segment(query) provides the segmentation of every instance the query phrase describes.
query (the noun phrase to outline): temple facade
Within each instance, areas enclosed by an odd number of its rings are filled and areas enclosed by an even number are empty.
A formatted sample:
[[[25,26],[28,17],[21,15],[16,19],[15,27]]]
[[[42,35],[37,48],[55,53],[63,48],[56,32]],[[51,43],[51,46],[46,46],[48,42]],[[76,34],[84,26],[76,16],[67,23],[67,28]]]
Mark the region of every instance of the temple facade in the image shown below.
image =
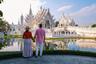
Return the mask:
[[[74,36],[78,36],[78,35],[75,31],[71,31],[66,28],[70,26],[74,27],[72,26],[76,27],[76,25],[73,19],[68,16],[66,16],[63,14],[60,19],[59,22],[59,24],[57,25],[58,26],[53,29],[53,35],[52,33],[53,37],[67,37]]]
[[[40,7],[40,8],[35,16],[34,14],[33,16],[32,10],[30,5],[29,14],[25,16],[23,16],[23,13],[21,16],[18,22],[18,25],[16,25],[12,24],[11,27],[12,28],[11,33],[13,33],[22,34],[24,31],[26,26],[29,26],[31,29],[31,33],[32,31],[34,35],[35,30],[37,29],[39,24],[42,24],[44,29],[45,29],[47,37],[66,37],[75,36],[73,37],[78,36],[83,36],[94,37],[95,36],[96,38],[96,28],[84,27],[77,26],[77,25],[74,20],[75,19],[73,19],[69,16],[65,16],[63,13],[61,17],[59,20],[59,24],[58,24],[56,28],[55,26],[55,22],[53,21],[55,21],[51,13],[50,14],[50,10],[45,8]]]
[[[26,18],[26,25],[30,26],[33,30],[37,28],[38,26],[38,24],[42,24],[43,26],[43,28],[50,29],[52,28],[54,24],[54,20],[52,15],[51,14],[49,9],[45,9],[41,7],[40,9],[34,17],[27,20],[28,16]]]
[[[18,25],[16,25],[12,24],[11,27],[12,31],[11,29],[11,33],[16,33],[21,34],[25,31],[25,27],[28,26],[32,29],[30,31],[34,32],[33,33],[33,35],[36,29],[37,29],[39,24],[42,24],[44,29],[46,30],[46,33],[49,33],[51,34],[51,31],[54,26],[54,20],[52,15],[51,14],[49,9],[47,9],[40,7],[40,8],[36,15],[33,15],[32,10],[30,5],[29,14],[25,16],[23,16],[23,13],[21,16],[18,22]],[[48,34],[48,35],[49,35],[50,34]]]
[[[53,32],[52,36],[53,34],[53,37],[80,37],[78,36],[85,37],[96,37],[96,28],[86,27],[81,26],[77,26],[77,25],[73,19],[68,16],[62,15],[59,21],[59,22],[58,26],[54,28]]]

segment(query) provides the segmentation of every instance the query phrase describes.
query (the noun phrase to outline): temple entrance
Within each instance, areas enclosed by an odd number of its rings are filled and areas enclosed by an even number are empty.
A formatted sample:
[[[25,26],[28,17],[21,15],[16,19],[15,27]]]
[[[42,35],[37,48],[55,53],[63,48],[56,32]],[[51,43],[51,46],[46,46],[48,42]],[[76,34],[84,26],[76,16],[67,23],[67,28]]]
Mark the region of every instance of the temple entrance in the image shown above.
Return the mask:
[[[50,28],[50,24],[49,20],[46,20],[45,24],[45,28],[51,29]]]

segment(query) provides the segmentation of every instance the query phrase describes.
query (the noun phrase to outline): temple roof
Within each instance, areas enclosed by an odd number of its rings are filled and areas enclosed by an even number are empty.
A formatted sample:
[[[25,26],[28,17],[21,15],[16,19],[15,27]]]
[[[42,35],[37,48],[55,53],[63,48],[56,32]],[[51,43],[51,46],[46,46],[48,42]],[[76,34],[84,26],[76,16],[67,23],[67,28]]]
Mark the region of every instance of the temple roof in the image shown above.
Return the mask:
[[[73,19],[67,16],[63,15],[62,15],[59,21],[59,24],[61,24],[65,26],[67,26],[70,25],[68,26],[73,25],[71,26],[75,25],[75,23]]]

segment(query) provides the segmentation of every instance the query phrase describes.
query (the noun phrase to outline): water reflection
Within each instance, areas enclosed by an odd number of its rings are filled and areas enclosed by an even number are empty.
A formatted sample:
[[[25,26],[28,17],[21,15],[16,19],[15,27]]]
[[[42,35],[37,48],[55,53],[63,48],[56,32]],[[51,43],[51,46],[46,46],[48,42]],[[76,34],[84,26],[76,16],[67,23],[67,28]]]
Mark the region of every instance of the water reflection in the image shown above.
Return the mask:
[[[3,40],[5,41],[1,44],[0,49],[1,47],[0,52],[3,51],[20,51],[20,43],[22,42],[21,39],[19,39],[11,38],[13,39],[7,38]]]
[[[44,50],[76,50],[87,51],[96,52],[96,40],[92,40],[86,39],[87,40],[83,39],[65,39],[63,40],[46,40],[46,44],[45,45]],[[16,39],[12,38],[14,39],[8,39],[4,40],[3,46],[4,45],[6,45],[2,47],[0,51],[0,52],[3,51],[22,51],[23,49],[23,39]],[[35,50],[36,44],[34,43],[32,43],[32,47],[34,51]]]
[[[60,40],[50,40],[52,41],[45,43],[48,45],[46,47],[50,50],[74,50],[87,51],[96,52],[96,40],[84,39],[66,39],[62,40],[58,41]]]

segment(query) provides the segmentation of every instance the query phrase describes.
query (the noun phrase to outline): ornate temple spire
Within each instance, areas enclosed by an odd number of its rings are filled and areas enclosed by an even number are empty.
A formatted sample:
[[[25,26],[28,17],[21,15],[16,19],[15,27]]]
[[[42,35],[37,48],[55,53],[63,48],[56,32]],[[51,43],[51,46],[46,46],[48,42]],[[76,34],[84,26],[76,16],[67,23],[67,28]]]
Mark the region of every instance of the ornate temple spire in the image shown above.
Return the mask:
[[[41,5],[40,8],[41,11],[43,9]]]
[[[48,14],[50,14],[50,11],[48,7]]]
[[[12,21],[12,25],[14,25],[14,23]]]
[[[18,21],[18,25],[20,25],[19,19]]]
[[[32,13],[31,4],[30,5],[29,15],[34,15]]]
[[[65,17],[65,13],[63,11],[62,15],[63,19]]]
[[[22,13],[21,18],[21,25],[23,25],[24,18]]]
[[[50,12],[50,9],[48,7],[47,12],[47,14],[51,17],[49,18],[53,18],[53,17]]]

